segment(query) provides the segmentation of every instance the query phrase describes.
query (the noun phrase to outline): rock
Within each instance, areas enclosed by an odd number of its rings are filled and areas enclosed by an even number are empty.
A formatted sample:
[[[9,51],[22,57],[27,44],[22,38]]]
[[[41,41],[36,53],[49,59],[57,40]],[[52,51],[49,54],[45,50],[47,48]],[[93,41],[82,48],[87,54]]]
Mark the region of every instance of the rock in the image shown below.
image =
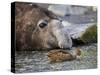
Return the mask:
[[[78,42],[82,43],[81,42],[83,43],[96,42],[97,42],[97,25],[92,23],[88,24],[79,24],[67,26],[66,25],[67,31],[71,36],[74,41],[75,42],[73,43]]]
[[[97,44],[95,43],[94,43],[87,45],[79,46],[82,53],[81,56],[81,60],[79,61],[80,60],[67,61],[54,63],[50,63],[47,56],[48,51],[25,51],[27,52],[23,51],[20,51],[16,53],[15,60],[16,61],[15,68],[16,71],[14,72],[19,73],[24,73],[37,72],[41,72],[56,71],[62,71],[73,70],[77,70],[92,69],[96,69],[97,67]],[[31,61],[26,61],[26,57],[27,58],[30,60],[33,60]],[[76,47],[73,47],[72,50],[76,49]]]
[[[90,27],[86,29],[86,30],[82,35],[80,38],[80,41],[81,39],[84,43],[93,42],[97,42],[97,27],[98,26],[94,25]]]

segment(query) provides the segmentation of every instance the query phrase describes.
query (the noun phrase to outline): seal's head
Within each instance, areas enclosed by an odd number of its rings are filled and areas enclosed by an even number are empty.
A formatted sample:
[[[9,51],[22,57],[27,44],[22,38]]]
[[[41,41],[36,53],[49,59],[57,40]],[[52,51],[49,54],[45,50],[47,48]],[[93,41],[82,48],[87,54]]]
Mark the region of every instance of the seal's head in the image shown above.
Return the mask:
[[[45,9],[33,4],[31,5],[27,3],[18,3],[14,4],[17,6],[15,6],[16,12],[15,20],[16,30],[16,46],[17,50],[30,49],[28,48],[33,49],[43,49],[60,48],[71,48],[72,46],[72,41],[70,36],[67,32],[67,31],[62,24],[61,20],[58,19],[56,15],[46,9]]]

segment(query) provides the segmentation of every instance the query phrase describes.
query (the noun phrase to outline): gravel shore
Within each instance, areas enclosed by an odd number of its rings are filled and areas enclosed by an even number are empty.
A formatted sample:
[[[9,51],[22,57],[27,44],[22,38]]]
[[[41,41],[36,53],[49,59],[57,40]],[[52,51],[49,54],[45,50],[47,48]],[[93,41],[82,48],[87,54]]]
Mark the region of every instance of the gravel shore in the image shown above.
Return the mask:
[[[77,60],[67,61],[55,63],[50,63],[50,61],[48,59],[47,55],[48,51],[20,51],[16,52],[15,61],[15,69],[16,73],[21,73],[36,72],[40,72],[55,71],[60,71],[73,70],[88,69],[93,69],[97,68],[97,44],[95,43],[87,45],[83,46],[80,46],[81,52],[82,50],[81,60]],[[75,47],[71,48],[74,49],[75,49]]]

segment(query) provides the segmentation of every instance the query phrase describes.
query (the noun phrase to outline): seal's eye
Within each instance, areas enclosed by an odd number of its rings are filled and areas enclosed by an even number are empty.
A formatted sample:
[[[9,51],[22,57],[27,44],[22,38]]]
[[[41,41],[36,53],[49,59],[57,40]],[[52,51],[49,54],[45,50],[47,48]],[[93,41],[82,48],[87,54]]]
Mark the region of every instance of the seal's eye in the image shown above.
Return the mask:
[[[43,28],[47,26],[48,25],[48,21],[46,20],[42,20],[41,22],[40,20],[38,24],[40,28]]]
[[[47,23],[43,23],[39,24],[40,29],[41,28],[45,28],[43,27],[47,26]]]

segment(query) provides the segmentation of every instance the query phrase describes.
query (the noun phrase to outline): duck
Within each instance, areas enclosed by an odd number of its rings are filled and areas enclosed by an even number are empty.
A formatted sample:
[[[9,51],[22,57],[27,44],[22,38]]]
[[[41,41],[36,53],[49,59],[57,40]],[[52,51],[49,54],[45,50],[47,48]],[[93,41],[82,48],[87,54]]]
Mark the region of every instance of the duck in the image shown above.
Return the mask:
[[[56,49],[49,51],[47,55],[50,62],[57,62],[68,61],[76,59],[80,59],[81,53],[81,49],[79,48],[75,48],[75,50],[69,51],[70,50],[57,49]]]

